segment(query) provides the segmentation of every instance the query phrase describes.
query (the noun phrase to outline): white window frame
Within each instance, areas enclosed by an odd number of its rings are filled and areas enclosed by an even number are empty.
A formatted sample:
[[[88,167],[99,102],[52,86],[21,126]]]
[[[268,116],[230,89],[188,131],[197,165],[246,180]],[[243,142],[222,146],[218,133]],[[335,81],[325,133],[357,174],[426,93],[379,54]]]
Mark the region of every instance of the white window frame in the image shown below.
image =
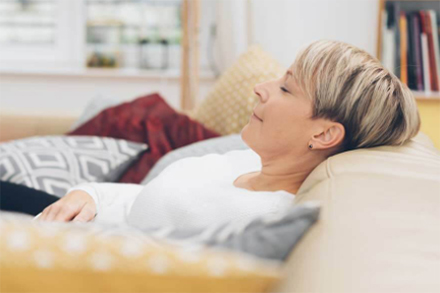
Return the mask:
[[[59,0],[55,2],[56,27],[54,40],[55,44],[45,45],[41,45],[5,44],[0,45],[0,70],[15,70],[18,68],[24,68],[32,70],[63,69],[76,69],[83,66],[84,62],[84,22],[83,18],[84,0]]]

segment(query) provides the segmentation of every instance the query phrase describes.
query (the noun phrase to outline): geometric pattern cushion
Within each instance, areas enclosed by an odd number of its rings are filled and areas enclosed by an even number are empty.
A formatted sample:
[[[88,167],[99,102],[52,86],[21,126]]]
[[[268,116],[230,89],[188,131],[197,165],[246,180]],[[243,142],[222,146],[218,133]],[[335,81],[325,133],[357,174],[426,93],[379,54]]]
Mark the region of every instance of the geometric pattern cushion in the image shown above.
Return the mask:
[[[38,136],[0,144],[0,180],[20,184],[61,197],[65,195],[66,191],[73,186],[85,182],[93,182],[116,181],[129,165],[137,158],[140,153],[148,148],[147,144],[136,143],[124,140],[103,137],[91,136]]]
[[[210,248],[198,245],[180,245],[153,238],[129,226],[123,226],[114,228],[90,223],[37,222],[24,217],[15,219],[10,215],[18,213],[0,212],[0,269],[1,277],[0,292],[219,292],[265,292],[280,280],[283,272],[283,264],[276,261],[268,261],[228,250]]]
[[[267,53],[258,45],[253,45],[243,54],[239,58],[233,65],[222,74],[205,99],[191,111],[187,113],[191,118],[203,124],[206,127],[224,135],[236,133],[240,133],[243,128],[249,121],[253,110],[259,101],[253,90],[256,84],[281,77],[285,73],[285,69],[271,56]]]

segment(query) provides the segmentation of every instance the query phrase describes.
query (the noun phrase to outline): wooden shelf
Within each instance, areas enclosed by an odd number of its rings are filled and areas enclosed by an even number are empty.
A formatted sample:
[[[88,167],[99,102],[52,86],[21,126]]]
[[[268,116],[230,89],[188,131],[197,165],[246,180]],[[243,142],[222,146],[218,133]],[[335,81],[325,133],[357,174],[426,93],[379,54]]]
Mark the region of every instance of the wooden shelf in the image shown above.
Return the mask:
[[[412,91],[414,95],[417,100],[432,100],[439,101],[440,103],[440,92],[428,92]]]

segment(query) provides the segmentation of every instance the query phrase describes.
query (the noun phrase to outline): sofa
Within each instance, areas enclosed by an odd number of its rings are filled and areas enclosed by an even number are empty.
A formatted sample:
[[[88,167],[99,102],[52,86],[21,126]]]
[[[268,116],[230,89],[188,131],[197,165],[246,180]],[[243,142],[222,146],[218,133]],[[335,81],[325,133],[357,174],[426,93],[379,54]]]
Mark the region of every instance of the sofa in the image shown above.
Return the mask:
[[[319,221],[313,225],[294,248],[285,265],[285,272],[282,280],[268,290],[274,293],[309,292],[440,292],[440,154],[426,134],[420,133],[404,146],[386,146],[350,151],[331,157],[317,167],[308,177],[299,190],[296,199],[296,203],[315,201],[321,202],[321,211]],[[45,133],[43,129],[36,127],[36,134],[56,134],[48,128],[50,133]],[[63,118],[65,123],[60,122],[53,124],[69,126],[70,118]],[[27,129],[26,135],[33,135],[32,130]],[[31,124],[32,118],[28,116],[26,120]],[[56,129],[62,133],[63,129]]]

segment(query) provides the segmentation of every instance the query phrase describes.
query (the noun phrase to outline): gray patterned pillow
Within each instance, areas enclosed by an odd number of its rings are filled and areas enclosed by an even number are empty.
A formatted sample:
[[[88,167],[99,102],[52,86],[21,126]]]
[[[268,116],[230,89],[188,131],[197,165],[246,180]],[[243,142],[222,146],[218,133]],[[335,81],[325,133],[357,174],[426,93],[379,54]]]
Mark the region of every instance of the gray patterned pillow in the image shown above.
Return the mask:
[[[93,136],[38,136],[29,138],[17,140],[0,144],[0,180],[25,185],[60,197],[64,196],[67,190],[73,186],[85,182],[109,182],[116,181],[128,167],[138,156],[142,152],[149,147],[145,144],[137,143],[119,139]]]

